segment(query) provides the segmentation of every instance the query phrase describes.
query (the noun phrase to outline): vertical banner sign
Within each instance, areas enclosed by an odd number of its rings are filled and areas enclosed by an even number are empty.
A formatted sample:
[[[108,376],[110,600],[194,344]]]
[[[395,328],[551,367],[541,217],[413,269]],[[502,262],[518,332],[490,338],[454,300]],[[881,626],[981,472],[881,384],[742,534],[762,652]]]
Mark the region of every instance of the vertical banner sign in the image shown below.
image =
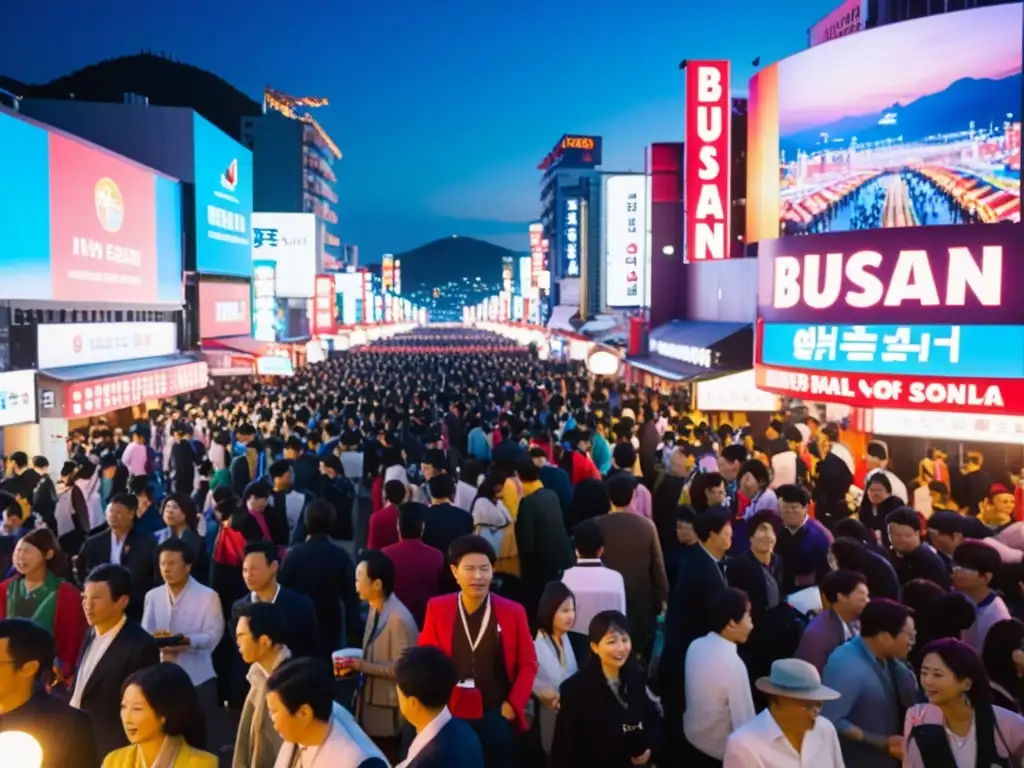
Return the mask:
[[[394,284],[394,267],[395,261],[393,255],[389,254],[385,254],[382,259],[382,290],[386,292],[391,290]]]
[[[565,239],[564,252],[565,261],[563,274],[567,277],[580,277],[579,246],[580,208],[580,202],[578,198],[571,198],[566,200],[563,226]]]
[[[530,242],[530,257],[531,261],[530,274],[530,284],[534,289],[538,286],[540,273],[544,268],[544,255],[542,243],[543,239],[543,225],[540,223],[532,223],[529,228]]]
[[[276,262],[256,261],[253,264],[253,299],[252,303],[253,311],[253,336],[258,340],[268,342],[276,341],[276,323],[277,307],[276,284]]]
[[[632,174],[605,177],[605,215],[603,225],[605,229],[605,302],[612,307],[641,307],[646,294],[644,287],[647,257],[647,245],[644,227],[646,219],[646,175]]]
[[[731,151],[730,66],[729,61],[690,61],[686,68],[684,172],[685,204],[685,252],[687,261],[719,260],[730,257],[730,216],[731,202],[730,185]]]
[[[333,335],[336,330],[336,297],[334,285],[334,279],[332,275],[320,275],[316,276],[314,303],[314,335]]]
[[[397,258],[394,262],[393,271],[393,290],[396,295],[401,295],[401,271],[400,273],[401,262]]]

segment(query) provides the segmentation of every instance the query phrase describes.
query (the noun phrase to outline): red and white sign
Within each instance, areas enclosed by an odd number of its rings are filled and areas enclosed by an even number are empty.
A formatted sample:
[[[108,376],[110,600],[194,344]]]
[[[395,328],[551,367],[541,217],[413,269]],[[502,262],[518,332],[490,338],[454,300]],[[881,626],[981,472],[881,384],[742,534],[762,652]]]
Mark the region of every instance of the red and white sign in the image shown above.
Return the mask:
[[[195,362],[163,369],[95,380],[68,384],[64,392],[64,418],[79,418],[102,414],[118,409],[140,404],[148,400],[162,399],[206,387],[209,379],[208,365],[204,362]]]
[[[864,30],[866,21],[865,0],[844,0],[841,4],[812,26],[808,31],[808,43],[810,47]]]
[[[685,124],[686,138],[684,149],[685,203],[685,237],[687,261],[719,260],[730,257],[730,198],[731,138],[730,63],[726,61],[689,61],[686,66]]]
[[[541,223],[532,223],[529,228],[531,269],[530,273],[531,277],[531,287],[536,288],[539,286],[539,280],[540,274],[544,269],[544,249],[543,226]]]
[[[1010,415],[1024,415],[1024,379],[962,379],[921,376],[900,376],[885,374],[819,373],[759,364],[755,366],[757,388],[808,401],[831,402],[863,407],[939,411],[961,410],[974,413],[994,413]]]
[[[175,354],[177,350],[177,325],[172,322],[124,322],[120,323],[91,323],[45,324],[37,326],[37,364],[40,369],[55,369],[73,366],[100,364],[155,357]]]
[[[86,300],[96,302],[155,302],[158,298],[157,239],[156,235],[155,178],[152,173],[111,154],[51,132],[49,173],[51,265],[54,301]]]
[[[251,306],[251,282],[224,282],[199,279],[199,331],[202,339],[236,336],[249,336],[251,332],[252,315]]]
[[[314,335],[333,335],[336,331],[336,321],[337,315],[334,276],[330,275],[317,275],[315,284],[314,305]]]

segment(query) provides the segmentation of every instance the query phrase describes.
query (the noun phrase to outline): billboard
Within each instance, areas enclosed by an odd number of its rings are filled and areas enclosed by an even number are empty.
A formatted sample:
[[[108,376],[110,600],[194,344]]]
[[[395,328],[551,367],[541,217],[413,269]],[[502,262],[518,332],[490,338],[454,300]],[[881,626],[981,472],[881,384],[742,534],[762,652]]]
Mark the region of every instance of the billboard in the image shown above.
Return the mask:
[[[382,290],[386,291],[390,291],[394,284],[394,270],[395,260],[393,254],[385,254],[382,258],[381,274],[382,276]]]
[[[113,410],[132,406],[145,401],[162,399],[205,387],[209,382],[209,372],[207,362],[195,362],[151,371],[125,374],[113,377],[67,384],[63,394],[63,413],[66,418],[80,418],[107,413]]]
[[[252,152],[234,140],[197,114],[193,114],[196,244],[196,268],[199,273],[247,278],[251,275],[251,240],[250,229],[253,212]]]
[[[530,269],[530,288],[538,288],[540,272],[544,270],[544,254],[542,242],[543,242],[543,225],[540,223],[531,223],[529,229],[530,257],[531,262]]]
[[[581,242],[582,206],[579,198],[569,198],[564,201],[562,219],[560,230],[562,237],[562,254],[563,262],[561,266],[560,275],[567,277],[580,277]]]
[[[253,237],[251,247],[251,257],[253,261],[271,261],[283,267],[276,270],[276,294],[278,298],[312,298],[314,294],[316,273],[317,234],[316,217],[314,213],[254,213],[252,217],[253,227]]]
[[[1020,144],[1022,97],[1022,3],[1011,3],[941,14],[876,28],[816,46],[763,69],[751,80],[748,119],[747,240],[751,242],[781,236],[882,228],[1020,221]]]
[[[645,227],[646,219],[646,176],[642,174],[631,174],[605,177],[604,203],[606,212],[603,217],[605,252],[605,303],[612,307],[641,307],[646,294],[647,242]]]
[[[252,328],[254,338],[261,341],[273,342],[277,340],[277,307],[276,284],[276,263],[272,261],[253,261],[252,292],[253,296],[252,303],[253,319]]]
[[[338,320],[341,325],[353,325],[363,322],[361,315],[361,305],[364,293],[364,273],[359,272],[334,273],[334,288],[337,298]]]
[[[0,225],[4,233],[0,258],[7,272],[19,278],[0,283],[0,300],[88,301],[104,303],[181,304],[181,204],[179,184],[118,155],[19,118],[0,114],[0,146],[4,147],[5,169],[0,176]]]
[[[334,275],[317,275],[316,280],[316,292],[314,298],[314,311],[313,334],[335,334],[337,313]]]
[[[37,326],[37,364],[40,369],[54,369],[75,366],[100,364],[172,355],[177,352],[177,325],[173,322],[121,322],[117,323],[90,323],[44,324]]]
[[[730,230],[731,196],[730,192],[731,140],[730,65],[728,61],[691,61],[686,64],[684,172],[684,197],[685,205],[684,248],[687,262],[729,258],[731,245]]]
[[[808,31],[808,45],[811,47],[864,30],[867,19],[866,0],[844,0],[841,4],[812,26]]]
[[[35,422],[37,418],[37,395],[36,374],[33,369],[0,373],[0,428],[18,424]]]
[[[253,318],[251,304],[252,287],[250,281],[228,282],[215,281],[199,278],[199,327],[200,337],[204,339],[232,336],[250,336]]]
[[[401,294],[401,262],[399,258],[394,261],[394,267],[393,278],[394,280],[393,289],[396,294]]]
[[[764,241],[758,246],[758,317],[769,323],[820,323],[825,317],[834,324],[910,324],[1011,325],[1024,324],[1024,264],[1019,257],[1020,239],[1018,227],[963,227],[955,228],[911,228],[882,231],[863,231]]]

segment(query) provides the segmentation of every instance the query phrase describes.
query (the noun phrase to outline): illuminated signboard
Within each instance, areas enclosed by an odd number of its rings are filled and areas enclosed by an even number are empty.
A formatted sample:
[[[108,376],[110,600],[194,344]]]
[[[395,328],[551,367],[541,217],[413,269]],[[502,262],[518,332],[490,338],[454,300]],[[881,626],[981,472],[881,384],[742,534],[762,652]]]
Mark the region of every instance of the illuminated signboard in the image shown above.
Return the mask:
[[[563,168],[592,168],[602,164],[602,137],[595,136],[564,134],[538,166],[538,170],[547,170],[556,166]]]
[[[261,341],[272,342],[276,341],[277,300],[276,291],[276,266],[275,262],[253,261],[253,299],[252,303],[253,313],[253,337]]]
[[[333,275],[317,275],[316,280],[314,302],[314,334],[335,334],[337,313],[336,306],[335,280]]]
[[[686,139],[684,150],[685,226],[686,261],[720,260],[730,257],[730,213],[731,209],[730,180],[731,107],[730,102],[730,66],[728,61],[690,61],[686,68]]]
[[[570,198],[565,201],[563,222],[564,244],[563,252],[564,258],[564,267],[563,274],[568,277],[580,277],[580,252],[579,254],[581,214],[580,200],[576,198]]]
[[[401,295],[401,261],[397,258],[394,262],[393,275],[393,289],[396,295]]]
[[[603,218],[605,250],[605,302],[612,307],[640,307],[645,296],[645,280],[647,245],[644,227],[646,220],[646,176],[641,174],[632,174],[605,177],[605,214]]]
[[[538,285],[539,273],[544,269],[544,255],[542,243],[543,237],[543,225],[539,223],[534,223],[529,226],[530,246],[530,257],[531,261],[530,274],[530,286],[535,289]]]
[[[394,284],[394,267],[395,261],[393,255],[389,254],[385,254],[382,259],[382,290],[386,291],[390,291]]]
[[[532,259],[528,256],[520,257],[519,264],[519,276],[518,291],[521,296],[528,296],[530,291],[531,283],[531,277]]]

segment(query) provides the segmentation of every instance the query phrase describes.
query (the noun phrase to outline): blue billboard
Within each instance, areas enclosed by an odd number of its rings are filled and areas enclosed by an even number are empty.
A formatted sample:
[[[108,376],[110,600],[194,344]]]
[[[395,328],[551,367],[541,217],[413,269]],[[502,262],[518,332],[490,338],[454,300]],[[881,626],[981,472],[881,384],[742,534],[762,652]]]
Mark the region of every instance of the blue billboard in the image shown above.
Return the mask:
[[[202,274],[249,278],[252,274],[251,237],[251,218],[253,206],[252,152],[195,113],[193,119],[196,242],[196,270]]]
[[[1024,378],[1024,326],[997,325],[981,326],[937,325],[842,325],[775,324],[765,323],[762,330],[761,361],[766,364],[801,369],[838,372],[967,378]]]

